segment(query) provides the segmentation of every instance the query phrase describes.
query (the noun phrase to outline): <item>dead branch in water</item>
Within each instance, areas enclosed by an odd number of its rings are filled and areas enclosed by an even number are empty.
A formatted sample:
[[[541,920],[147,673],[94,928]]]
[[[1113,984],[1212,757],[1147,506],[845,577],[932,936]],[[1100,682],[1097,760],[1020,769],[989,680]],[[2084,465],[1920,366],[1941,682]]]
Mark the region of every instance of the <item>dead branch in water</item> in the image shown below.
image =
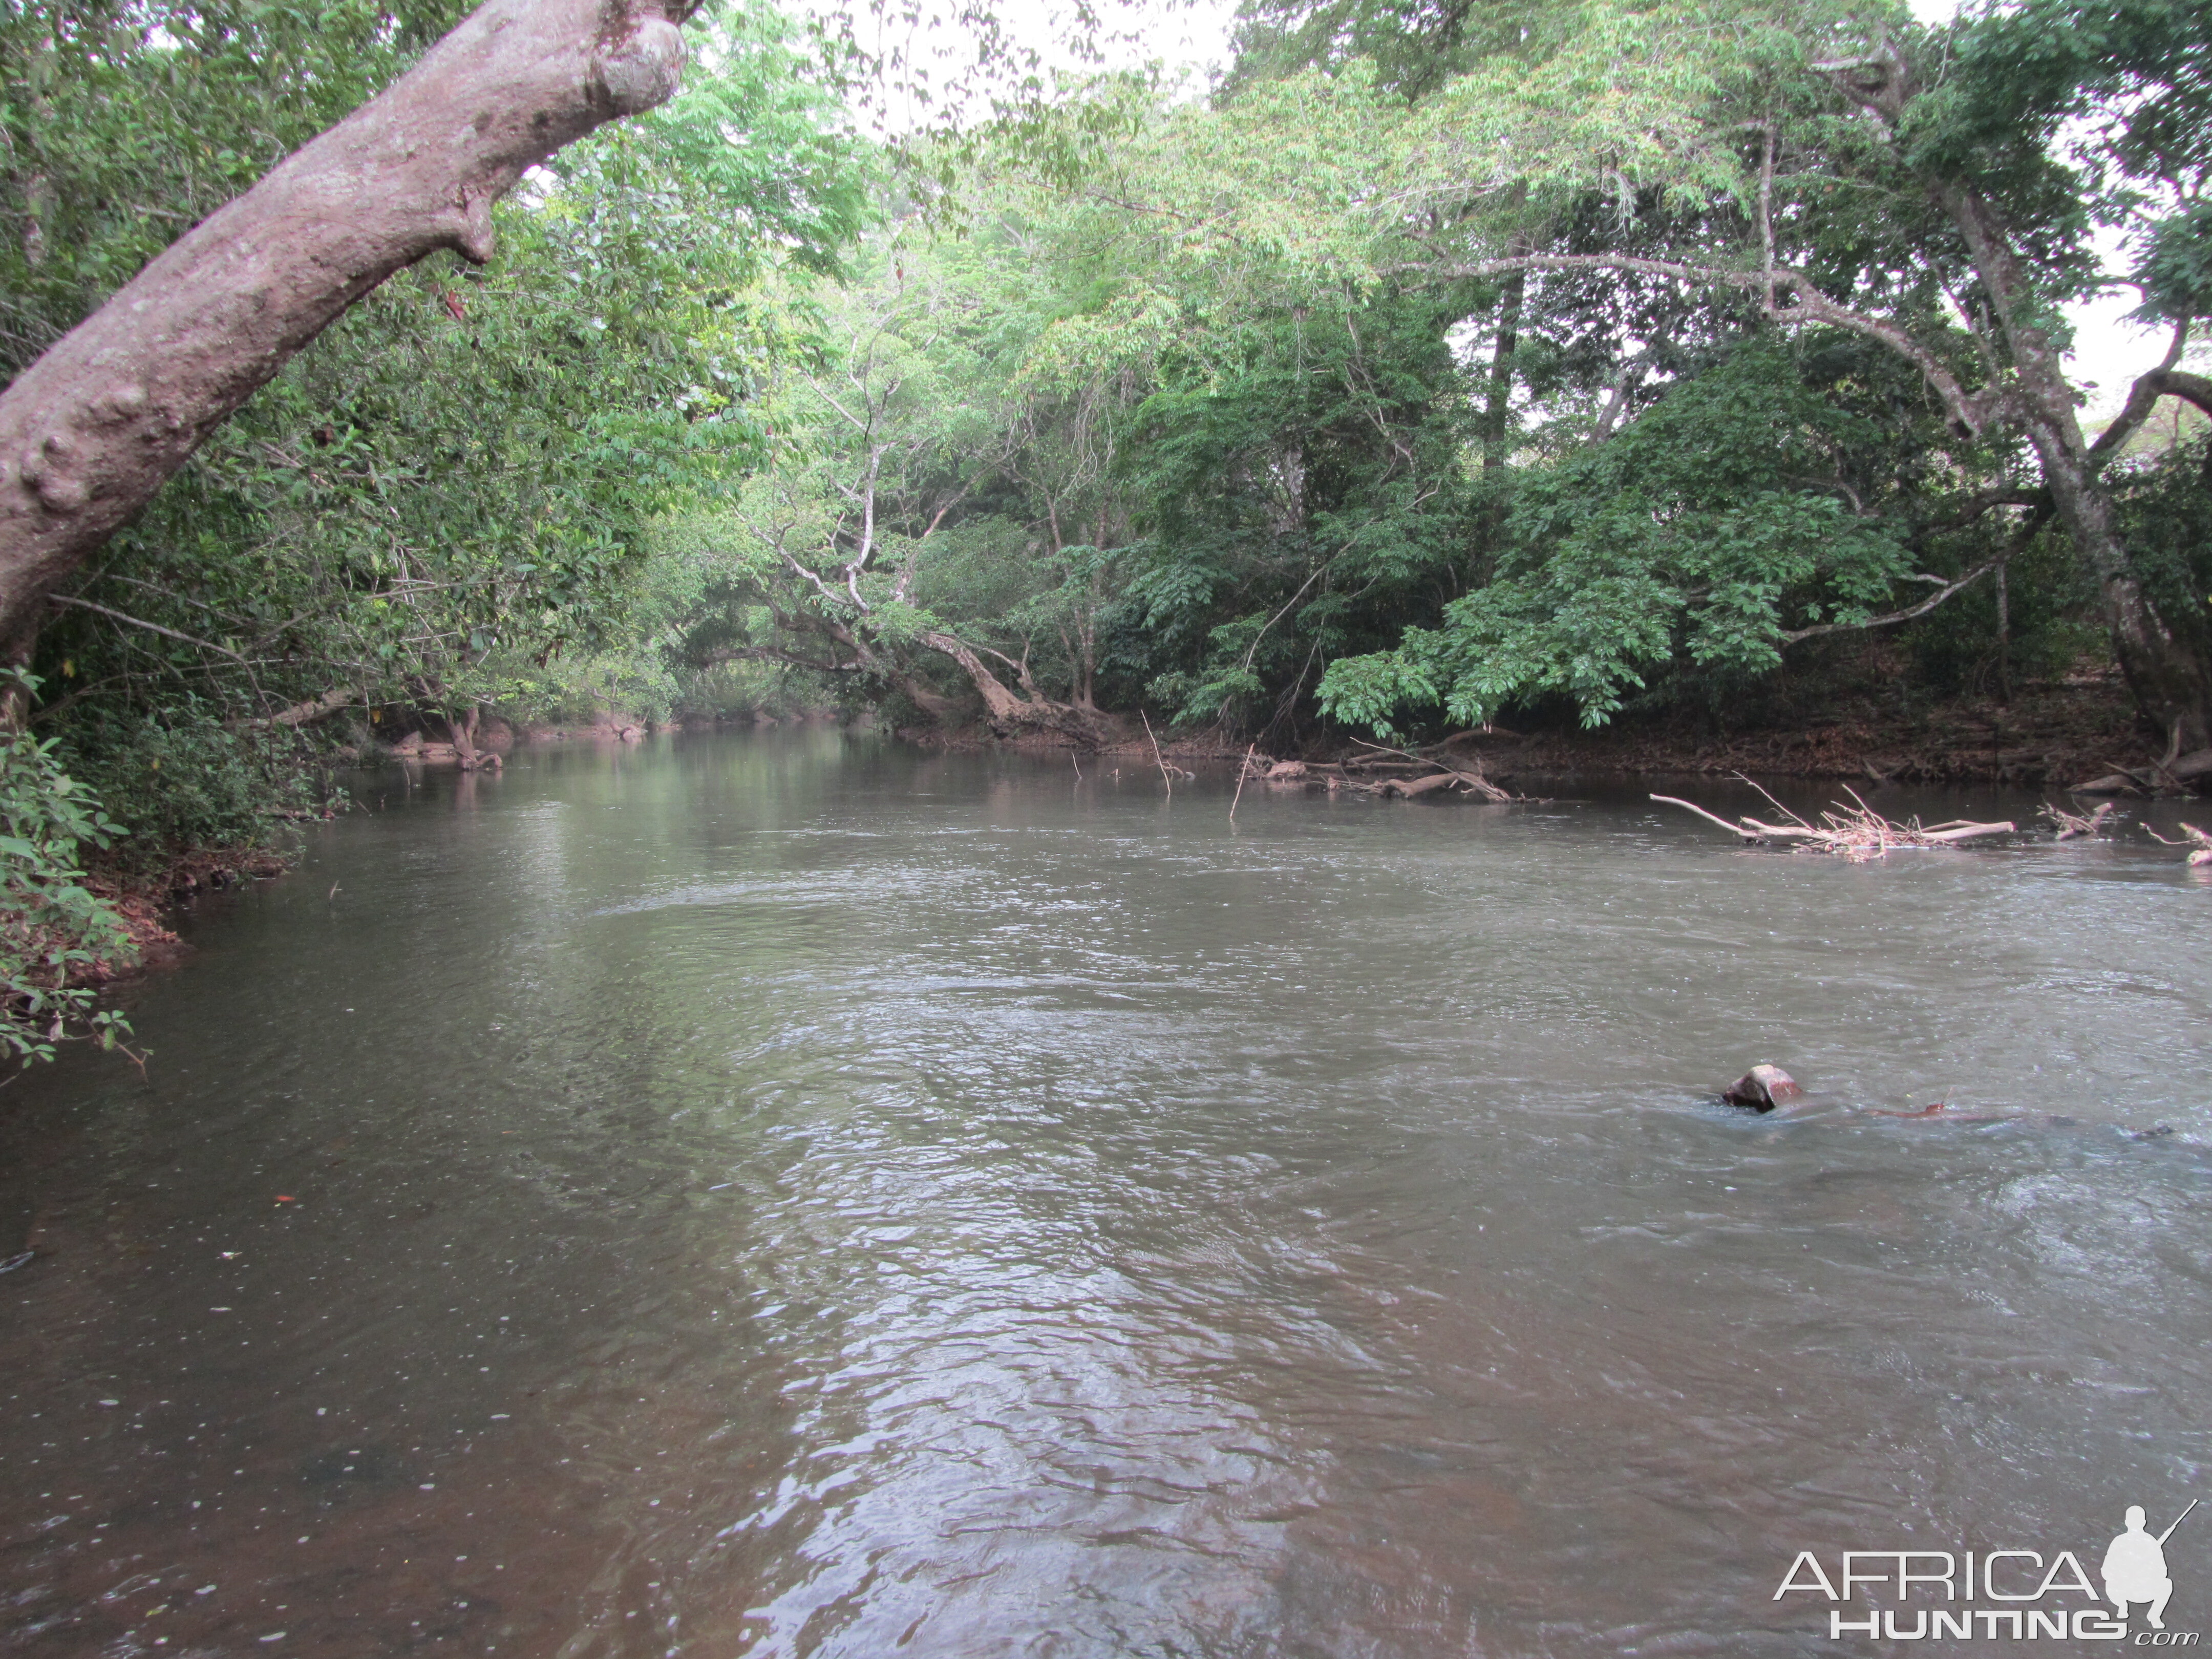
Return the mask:
[[[1252,770],[1254,755],[1256,750],[1256,741],[1248,746],[1247,754],[1239,768],[1237,782],[1229,814],[1230,821],[1233,826],[1237,805],[1241,801],[1241,793],[1246,778]]]
[[[2212,866],[2212,834],[2189,823],[2183,823],[2179,826],[2185,833],[2185,840],[2171,840],[2146,827],[2146,831],[2155,840],[2169,847],[2195,847],[2185,862],[2191,867]]]
[[[1171,800],[1173,780],[1161,751],[1156,736],[1150,726],[1148,714],[1140,708],[1140,715],[1155,754],[1156,761],[1165,781],[1168,798]]]
[[[1361,747],[1396,757],[1421,766],[1437,767],[1438,775],[1417,779],[1401,784],[1383,786],[1409,797],[1438,787],[1463,787],[1489,801],[1501,803],[1520,799],[1489,780],[1478,770],[1470,771],[1449,763],[1402,750],[1352,739]]]
[[[2117,809],[2115,802],[2108,800],[2100,804],[2089,815],[2078,814],[2046,801],[2040,814],[2056,828],[2057,840],[2097,836],[2101,833],[2105,822]]]
[[[1875,813],[1847,786],[1844,790],[1853,804],[1848,808],[1838,804],[1821,814],[1821,823],[1812,824],[1781,805],[1770,793],[1747,778],[1741,780],[1766,797],[1789,822],[1771,824],[1744,814],[1733,823],[1688,800],[1654,793],[1653,801],[1680,806],[1735,834],[1747,843],[1783,842],[1856,860],[1882,856],[1892,851],[1942,847],[1983,836],[2014,832],[2013,822],[1984,823],[1954,821],[1928,827],[1916,819],[1900,824]]]

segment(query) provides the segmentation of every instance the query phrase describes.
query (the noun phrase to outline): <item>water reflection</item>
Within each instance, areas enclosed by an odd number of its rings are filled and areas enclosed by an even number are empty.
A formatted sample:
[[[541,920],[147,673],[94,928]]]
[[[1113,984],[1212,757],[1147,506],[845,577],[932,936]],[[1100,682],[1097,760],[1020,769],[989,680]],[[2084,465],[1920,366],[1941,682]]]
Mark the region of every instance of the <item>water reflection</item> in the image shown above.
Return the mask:
[[[332,1654],[1810,1653],[1814,1620],[1770,1596],[1794,1549],[2100,1542],[2124,1504],[2183,1494],[2206,1451],[2206,908],[2170,856],[2109,848],[1987,849],[1859,866],[1741,851],[1632,796],[1502,811],[1248,793],[1231,829],[1225,789],[989,757],[923,756],[816,732],[517,755],[504,775],[431,775],[318,835],[302,872],[209,913],[194,963],[133,994],[149,1073],[77,1060],[10,1091],[4,1200],[46,1254],[6,1279],[0,1538],[23,1654],[290,1650]],[[1784,1059],[1816,1094],[1787,1121],[1739,1119],[1705,1103],[1714,1085],[1754,1057]],[[1980,1121],[1912,1122],[1865,1113],[1942,1098]]]

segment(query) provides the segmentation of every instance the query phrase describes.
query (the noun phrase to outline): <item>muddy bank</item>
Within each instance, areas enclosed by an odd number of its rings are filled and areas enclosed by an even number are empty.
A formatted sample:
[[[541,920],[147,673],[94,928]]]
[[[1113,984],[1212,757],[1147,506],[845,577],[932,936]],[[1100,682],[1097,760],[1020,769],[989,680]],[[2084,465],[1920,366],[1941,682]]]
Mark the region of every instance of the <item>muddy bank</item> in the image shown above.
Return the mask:
[[[2031,787],[2062,787],[2158,759],[2159,750],[2138,726],[2132,704],[2118,684],[2100,682],[2025,690],[2008,704],[1970,699],[1904,711],[1863,699],[1840,703],[1820,718],[1783,726],[1729,732],[1680,725],[1621,725],[1592,731],[1528,732],[1501,730],[1458,735],[1455,746],[1480,756],[1487,770],[1542,775],[1674,773],[1853,779],[1899,783],[1984,783]]]
[[[606,710],[584,721],[546,722],[486,715],[475,746],[488,753],[505,754],[520,746],[580,742],[638,742],[657,734],[758,730],[783,726],[854,723],[842,710],[805,709],[781,715],[763,710],[716,714],[682,714],[661,719]],[[429,764],[451,763],[460,757],[456,744],[427,732],[413,732],[398,740],[378,744],[376,753],[383,757],[417,760]]]
[[[1695,721],[1623,722],[1594,730],[1504,726],[1450,734],[1449,752],[1494,780],[1664,774],[1855,780],[1889,783],[1984,784],[2059,789],[2124,770],[2150,769],[2161,755],[2116,679],[2084,679],[2025,688],[2007,704],[1978,698],[1900,708],[1893,700],[1841,699],[1812,719],[1732,732]],[[928,747],[960,750],[992,747],[1041,753],[1066,750],[1066,740],[1047,735],[999,739],[980,728],[951,732],[907,728],[897,735]],[[1181,767],[1242,759],[1248,744],[1216,730],[1160,738],[1161,754]],[[1340,763],[1368,757],[1355,734],[1340,730],[1311,736],[1304,744],[1258,745],[1265,759]],[[1108,766],[1156,763],[1142,727],[1122,719],[1114,741],[1096,752]]]
[[[261,848],[200,848],[182,852],[152,871],[137,872],[95,868],[88,873],[85,886],[112,908],[124,924],[130,947],[128,952],[73,967],[66,981],[71,987],[109,985],[173,965],[191,954],[191,949],[170,926],[179,907],[204,892],[224,890],[281,875],[292,866],[285,855]]]

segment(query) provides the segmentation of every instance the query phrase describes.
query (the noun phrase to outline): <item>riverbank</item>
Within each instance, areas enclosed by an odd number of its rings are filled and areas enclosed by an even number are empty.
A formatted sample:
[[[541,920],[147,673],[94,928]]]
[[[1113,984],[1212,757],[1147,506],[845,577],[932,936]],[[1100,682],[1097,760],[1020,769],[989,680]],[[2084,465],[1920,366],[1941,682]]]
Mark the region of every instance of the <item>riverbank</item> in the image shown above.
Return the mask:
[[[1647,725],[1624,723],[1589,731],[1491,731],[1458,735],[1454,746],[1479,759],[1492,775],[1668,773],[1818,779],[1856,779],[1880,783],[1967,783],[2061,789],[2155,762],[2161,752],[2141,728],[2124,689],[2113,680],[2027,687],[2008,702],[1977,698],[1899,708],[1895,699],[1862,697],[1840,702],[1814,720],[1729,732],[1685,720]]]
[[[2124,770],[2152,769],[2161,757],[2116,677],[2086,677],[2022,687],[2012,699],[1967,698],[1936,702],[1860,695],[1838,699],[1810,717],[1733,729],[1686,717],[1650,721],[1624,720],[1597,728],[1497,726],[1452,734],[1446,741],[1455,754],[1494,779],[1736,774],[1773,779],[1850,779],[1879,783],[1979,784],[2062,790]],[[902,728],[898,736],[923,746],[954,750],[994,748],[1053,754],[1070,746],[1056,733],[999,738],[980,726],[952,730]],[[1246,755],[1249,739],[1228,738],[1218,730],[1158,736],[1159,757],[1181,768],[1237,760]],[[1258,745],[1263,758],[1328,763],[1372,755],[1363,734],[1338,730],[1299,744]],[[1114,738],[1096,753],[1107,763],[1157,765],[1152,735],[1125,716],[1104,716]]]
[[[1814,719],[1729,732],[1688,720],[1623,722],[1594,730],[1494,727],[1451,735],[1449,754],[1498,783],[1656,774],[1847,780],[1894,784],[1974,784],[2060,790],[2160,759],[2117,678],[2086,678],[2024,687],[2009,702],[1976,698],[1906,707],[1865,695],[1840,700]],[[94,889],[125,918],[137,957],[87,964],[71,982],[100,985],[174,961],[188,951],[168,925],[175,905],[198,894],[282,873],[287,860],[266,848],[189,849],[152,873],[94,872]],[[535,725],[488,716],[478,738],[486,753],[506,754],[517,747],[580,743],[635,743],[653,733],[828,725],[842,718],[830,710],[790,716],[659,721],[611,713],[589,722]],[[1242,759],[1249,745],[1212,731],[1158,738],[1126,715],[1100,716],[1113,740],[1077,763],[1153,771],[1164,763],[1178,774]],[[955,751],[1000,749],[1054,755],[1068,748],[1064,739],[1047,734],[1000,739],[978,726],[951,730],[902,730],[897,736],[924,747]],[[1339,732],[1297,750],[1261,757],[1328,764],[1374,755],[1358,737]],[[455,750],[416,731],[361,758],[453,764]]]
[[[191,848],[150,871],[137,872],[95,867],[87,874],[86,889],[112,908],[122,925],[131,946],[127,954],[99,957],[74,968],[64,982],[71,987],[104,986],[176,963],[192,951],[171,926],[179,907],[200,893],[235,888],[284,873],[291,866],[287,856],[264,847]]]

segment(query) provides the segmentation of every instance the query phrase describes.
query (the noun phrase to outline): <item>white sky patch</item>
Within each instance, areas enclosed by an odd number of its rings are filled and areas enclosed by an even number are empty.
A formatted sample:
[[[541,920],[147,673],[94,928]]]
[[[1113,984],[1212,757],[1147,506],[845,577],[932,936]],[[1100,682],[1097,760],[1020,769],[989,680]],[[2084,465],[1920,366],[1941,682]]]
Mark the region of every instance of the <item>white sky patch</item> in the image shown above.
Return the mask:
[[[1097,0],[1100,26],[1093,38],[1094,57],[1079,49],[1075,9],[1063,0],[1003,0],[992,8],[1008,45],[1035,52],[1048,87],[1054,72],[1076,80],[1091,74],[1162,65],[1172,82],[1181,72],[1189,86],[1201,91],[1229,67],[1237,0],[1179,0],[1170,4],[1146,3],[1145,0]],[[895,54],[927,72],[929,94],[925,98],[912,85],[891,85],[879,94],[885,108],[861,111],[864,124],[904,134],[945,120],[947,112],[941,89],[971,76],[978,52],[975,32],[956,17],[934,11],[910,21],[885,0],[877,10],[854,7],[851,0],[793,0],[796,13],[817,18],[854,15],[856,37],[879,57]],[[951,112],[963,122],[988,114],[988,82],[953,102]]]

